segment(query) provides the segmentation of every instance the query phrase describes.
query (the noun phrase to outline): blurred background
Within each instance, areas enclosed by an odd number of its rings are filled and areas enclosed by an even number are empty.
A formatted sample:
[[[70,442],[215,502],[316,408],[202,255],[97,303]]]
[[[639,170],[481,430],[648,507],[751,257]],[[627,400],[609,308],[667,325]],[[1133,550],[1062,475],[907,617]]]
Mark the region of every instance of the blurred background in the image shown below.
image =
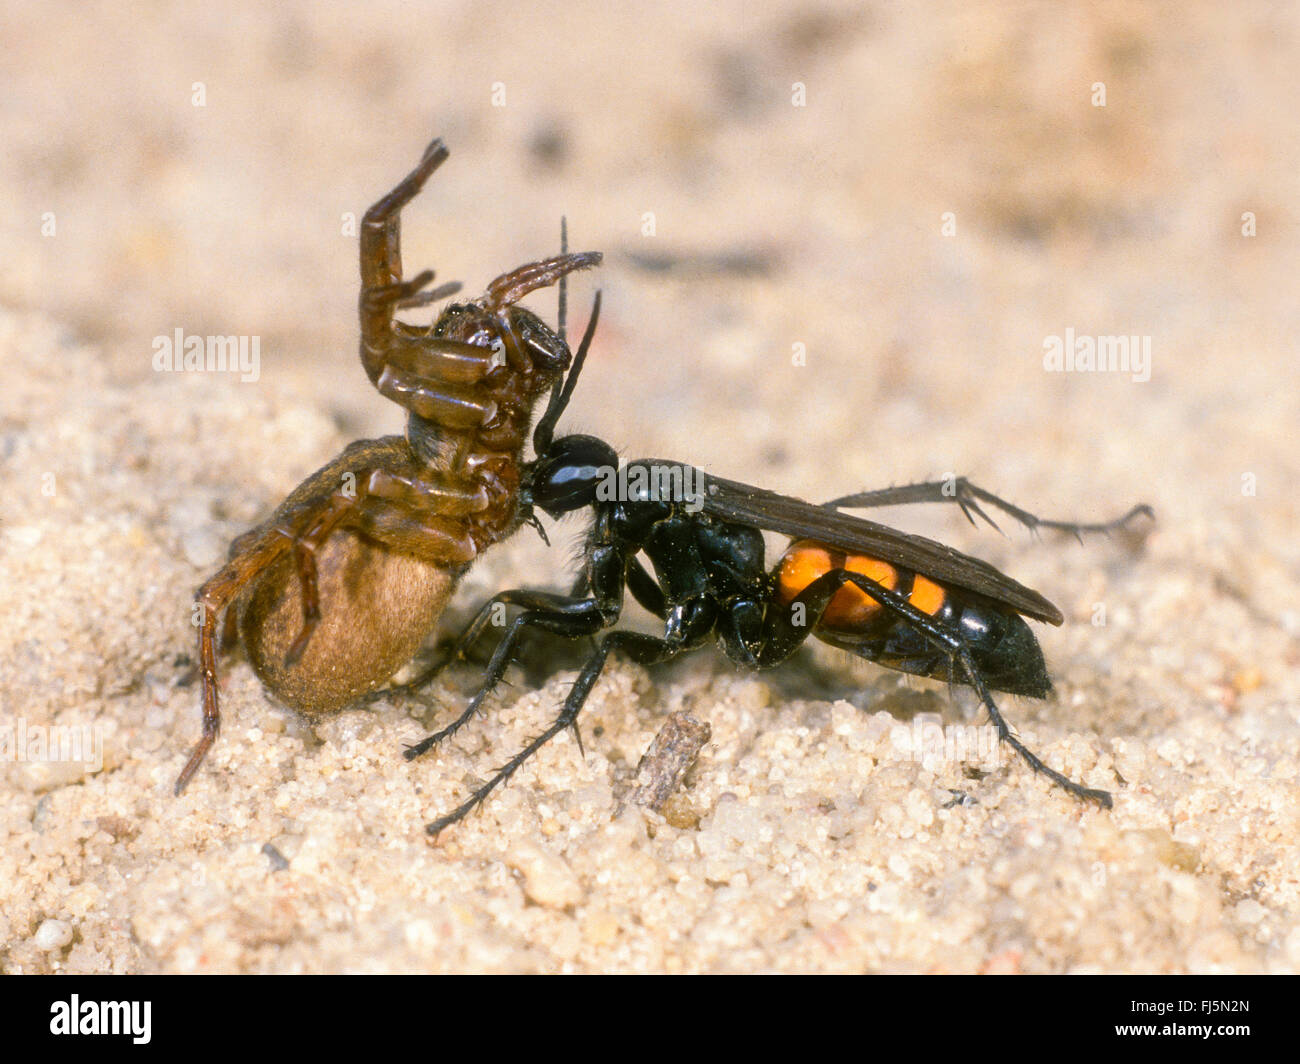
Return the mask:
[[[1289,364],[1300,322],[1286,285],[1296,274],[1296,19],[1291,5],[1192,3],[851,3],[647,5],[573,1],[517,6],[476,3],[95,4],[2,5],[0,301],[47,311],[99,345],[119,382],[149,377],[152,337],[173,332],[260,335],[263,383],[291,384],[326,405],[352,433],[396,430],[402,419],[369,389],[355,357],[356,247],[346,224],[410,168],[431,136],[445,137],[453,156],[405,218],[406,265],[464,281],[471,295],[498,273],[555,250],[560,216],[567,213],[575,247],[604,250],[605,313],[593,362],[571,419],[631,452],[668,454],[792,492],[842,491],[954,470],[1027,491],[1051,510],[1112,509],[1149,495],[1176,521],[1240,506],[1240,470],[1281,487],[1296,465],[1270,434],[1297,421]],[[1125,374],[1044,374],[1043,340],[1065,331],[1152,337],[1152,380],[1138,385]],[[592,285],[584,279],[574,294],[579,325]],[[1255,236],[1242,236],[1244,211],[1256,218]],[[531,303],[553,315],[549,292]]]

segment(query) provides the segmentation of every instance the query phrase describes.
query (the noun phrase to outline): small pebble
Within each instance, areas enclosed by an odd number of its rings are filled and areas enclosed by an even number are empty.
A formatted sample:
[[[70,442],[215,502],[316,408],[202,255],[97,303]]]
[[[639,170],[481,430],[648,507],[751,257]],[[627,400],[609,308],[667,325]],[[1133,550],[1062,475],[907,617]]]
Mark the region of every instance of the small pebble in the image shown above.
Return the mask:
[[[71,943],[73,936],[73,927],[65,921],[54,919],[46,919],[41,924],[35,934],[34,941],[37,947],[45,951],[59,950]]]

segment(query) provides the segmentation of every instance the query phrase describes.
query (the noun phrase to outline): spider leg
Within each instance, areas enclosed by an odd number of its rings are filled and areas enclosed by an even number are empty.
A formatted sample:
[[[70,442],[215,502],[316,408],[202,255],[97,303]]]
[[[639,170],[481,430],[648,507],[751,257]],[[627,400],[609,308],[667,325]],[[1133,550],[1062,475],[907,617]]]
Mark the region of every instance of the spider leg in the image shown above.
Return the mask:
[[[492,368],[497,353],[485,347],[431,335],[393,320],[396,308],[426,305],[459,289],[458,283],[445,284],[430,292],[421,291],[435,279],[433,271],[426,270],[409,280],[403,280],[400,246],[400,212],[420,192],[428,178],[449,155],[441,139],[430,143],[419,165],[390,192],[370,207],[363,218],[359,242],[361,285],[359,304],[361,328],[361,360],[370,379],[385,396],[449,428],[476,428],[491,411],[471,395],[458,394],[455,385],[477,385]],[[438,381],[448,386],[452,392],[440,406]]]
[[[576,591],[567,597],[547,593],[511,590],[499,593],[485,602],[471,622],[444,653],[423,671],[407,682],[378,689],[362,697],[364,705],[384,698],[417,696],[429,684],[453,661],[466,661],[469,650],[480,638],[484,629],[493,619],[499,604],[506,604],[544,608],[557,603],[562,606],[578,598],[587,599],[584,591]],[[445,737],[441,733],[431,742],[416,744],[419,748],[414,754],[408,754],[408,759],[418,756]],[[473,714],[466,713],[462,724]]]
[[[291,554],[301,603],[301,627],[284,651],[284,668],[291,669],[302,657],[321,618],[317,556],[333,534],[344,527],[357,529],[391,549],[450,567],[468,564],[478,552],[462,518],[483,510],[489,503],[483,488],[459,475],[412,467],[402,438],[358,442],[302,484],[263,526],[236,539],[229,562],[197,591],[199,663],[202,684],[203,734],[177,780],[174,792],[181,793],[215,741],[220,725],[216,656],[217,627],[239,596]]]
[[[202,686],[202,735],[174,784],[174,794],[179,795],[192,777],[217,738],[220,722],[216,668],[216,636],[219,619],[242,590],[279,559],[288,546],[278,536],[265,536],[233,558],[216,574],[202,585],[197,593],[199,642],[199,663]]]
[[[397,309],[426,305],[459,289],[458,285],[443,285],[425,292],[436,276],[430,269],[403,280],[400,240],[400,214],[450,154],[440,139],[430,143],[418,165],[386,195],[372,205],[363,217],[359,242],[361,288],[359,297],[360,357],[367,376],[380,393],[417,416],[448,430],[476,430],[493,422],[498,413],[497,399],[484,387],[493,371],[506,364],[517,374],[530,375],[538,365],[552,368],[562,352],[567,365],[568,350],[562,340],[555,350],[553,336],[529,337],[540,328],[528,315],[519,320],[506,310],[532,290],[556,283],[573,271],[598,265],[603,257],[597,252],[559,255],[520,267],[493,280],[483,298],[459,310],[468,314],[477,307],[480,317],[496,318],[496,342],[481,342],[481,325],[458,339],[394,320]]]
[[[600,265],[603,255],[599,252],[584,252],[563,254],[521,266],[493,280],[488,286],[483,305],[490,310],[500,310],[512,305],[534,290],[552,285],[571,272]]]
[[[485,488],[460,474],[428,470],[404,473],[388,468],[345,470],[350,478],[325,499],[315,501],[304,511],[286,515],[274,523],[274,530],[292,542],[302,601],[303,626],[284,659],[287,666],[298,662],[320,620],[317,557],[333,531],[348,521],[393,544],[397,538],[415,539],[417,529],[424,531],[422,541],[408,544],[422,555],[457,565],[474,560],[477,550],[453,519],[481,512],[490,504]]]
[[[362,283],[364,288],[378,288],[400,282],[402,274],[400,246],[400,212],[421,190],[429,177],[447,158],[450,152],[439,137],[428,145],[419,163],[397,186],[370,207],[363,218],[360,240]]]

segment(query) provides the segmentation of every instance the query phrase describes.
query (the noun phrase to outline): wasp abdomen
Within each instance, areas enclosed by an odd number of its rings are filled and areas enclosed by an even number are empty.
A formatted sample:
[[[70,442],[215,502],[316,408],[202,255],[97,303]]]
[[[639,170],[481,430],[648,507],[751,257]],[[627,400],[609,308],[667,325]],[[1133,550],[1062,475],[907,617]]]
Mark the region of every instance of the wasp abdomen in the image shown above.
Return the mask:
[[[950,597],[948,590],[921,575],[909,572],[884,561],[810,540],[803,540],[790,545],[778,568],[776,600],[781,605],[788,604],[817,578],[832,570],[841,569],[858,573],[906,598],[912,606],[924,613],[943,619]],[[890,616],[883,606],[853,584],[845,584],[835,595],[820,619],[819,626],[840,631],[859,633],[875,629],[880,622],[889,620]]]
[[[786,606],[818,577],[837,569],[858,573],[905,598],[916,609],[962,635],[990,689],[1042,698],[1052,689],[1043,657],[1035,636],[1019,614],[960,589],[947,588],[927,578],[878,559],[807,539],[790,545],[778,568],[775,601]],[[891,669],[954,683],[964,682],[948,655],[936,649],[934,642],[851,583],[843,586],[834,596],[812,631],[816,638]]]

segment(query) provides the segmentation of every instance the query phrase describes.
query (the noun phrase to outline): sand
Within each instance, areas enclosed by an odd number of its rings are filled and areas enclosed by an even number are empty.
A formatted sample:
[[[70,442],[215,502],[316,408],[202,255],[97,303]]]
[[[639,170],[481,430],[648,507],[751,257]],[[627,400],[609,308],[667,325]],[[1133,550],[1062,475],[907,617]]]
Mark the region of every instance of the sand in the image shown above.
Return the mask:
[[[136,23],[112,6],[52,5],[7,12],[0,272],[0,566],[0,971],[30,972],[1292,972],[1300,970],[1300,622],[1295,376],[1295,25],[1267,7],[1225,14],[1214,5],[948,6],[933,12],[831,4],[758,12],[736,2],[669,17],[568,2],[523,18],[501,6],[239,5],[217,18],[195,4]],[[714,650],[652,671],[613,660],[581,717],[584,749],[562,734],[476,815],[430,842],[422,829],[549,722],[574,676],[570,662],[539,685],[518,669],[479,719],[438,753],[408,765],[401,748],[452,717],[475,689],[475,668],[452,669],[421,704],[399,699],[310,726],[269,698],[244,662],[222,666],[224,732],[181,799],[170,786],[200,728],[191,595],[238,535],[351,440],[400,430],[400,414],[368,387],[355,355],[356,246],[347,225],[441,134],[453,156],[406,219],[406,261],[479,289],[495,274],[553,251],[566,212],[575,247],[605,250],[607,265],[572,291],[580,324],[596,283],[605,291],[601,330],[565,428],[600,433],[628,456],[666,455],[811,500],[956,472],[1046,517],[1103,520],[1148,501],[1158,520],[1144,543],[980,531],[937,506],[880,515],[986,558],[1062,606],[1064,627],[1036,626],[1058,691],[1048,702],[1002,697],[1005,715],[1050,764],[1116,796],[1112,812],[1083,806],[1012,758],[932,745],[985,742],[968,697],[824,652],[764,675],[736,671]],[[498,588],[567,586],[581,523],[567,522],[545,547],[530,530],[489,552],[460,587],[448,629]],[[705,721],[711,736],[679,791],[659,813],[630,802],[638,763],[671,712]],[[258,376],[154,371],[156,336],[258,336]],[[1150,372],[1045,372],[1044,350],[1064,335],[1149,337]],[[84,732],[91,747],[55,761],[41,739]],[[529,304],[553,319],[549,292]]]

